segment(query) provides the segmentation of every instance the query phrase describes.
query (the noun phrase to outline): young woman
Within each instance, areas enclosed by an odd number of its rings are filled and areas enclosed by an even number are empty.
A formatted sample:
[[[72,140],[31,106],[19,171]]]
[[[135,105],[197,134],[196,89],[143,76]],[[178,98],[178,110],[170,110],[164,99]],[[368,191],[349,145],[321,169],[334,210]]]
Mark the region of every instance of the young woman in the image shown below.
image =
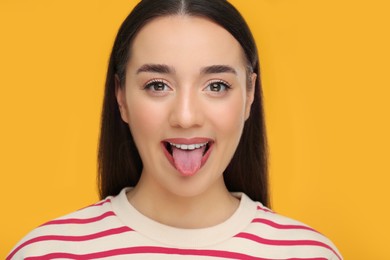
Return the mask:
[[[108,69],[103,109],[99,156],[99,179],[101,202],[42,225],[24,238],[13,250],[7,259],[96,259],[101,258],[134,259],[341,259],[339,252],[329,240],[306,225],[274,213],[268,207],[266,143],[261,93],[258,54],[251,32],[238,11],[225,0],[144,0],[139,3],[122,24],[113,47]]]

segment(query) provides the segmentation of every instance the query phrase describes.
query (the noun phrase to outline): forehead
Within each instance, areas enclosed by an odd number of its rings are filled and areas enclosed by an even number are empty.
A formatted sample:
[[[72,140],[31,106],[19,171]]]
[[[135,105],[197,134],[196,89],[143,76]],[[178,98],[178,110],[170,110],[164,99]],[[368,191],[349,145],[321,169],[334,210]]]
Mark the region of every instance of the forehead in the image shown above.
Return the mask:
[[[130,63],[158,63],[188,67],[203,66],[213,64],[224,64],[234,66],[245,66],[245,60],[242,48],[236,39],[225,29],[219,25],[205,18],[183,15],[177,15],[157,18],[149,22],[139,31],[132,44],[131,48]]]

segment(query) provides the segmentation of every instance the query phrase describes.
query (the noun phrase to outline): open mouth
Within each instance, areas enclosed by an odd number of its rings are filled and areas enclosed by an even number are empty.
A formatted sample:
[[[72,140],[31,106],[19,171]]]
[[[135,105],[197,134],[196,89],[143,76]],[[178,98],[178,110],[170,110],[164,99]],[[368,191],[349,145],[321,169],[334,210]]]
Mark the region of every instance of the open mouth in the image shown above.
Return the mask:
[[[202,155],[204,156],[206,154],[210,147],[210,142],[203,143],[199,144],[188,144],[190,145],[182,144],[177,144],[169,142],[163,142],[165,146],[165,148],[172,156],[173,150],[173,148],[172,147],[180,149],[186,151],[191,151],[195,149],[204,149],[203,153]],[[203,148],[204,147],[206,148]]]
[[[202,138],[202,140],[193,141],[185,139],[174,139],[164,140],[162,144],[164,152],[168,160],[174,168],[180,172],[184,176],[192,176],[204,165],[208,158],[212,150],[213,145],[213,141],[209,139]]]

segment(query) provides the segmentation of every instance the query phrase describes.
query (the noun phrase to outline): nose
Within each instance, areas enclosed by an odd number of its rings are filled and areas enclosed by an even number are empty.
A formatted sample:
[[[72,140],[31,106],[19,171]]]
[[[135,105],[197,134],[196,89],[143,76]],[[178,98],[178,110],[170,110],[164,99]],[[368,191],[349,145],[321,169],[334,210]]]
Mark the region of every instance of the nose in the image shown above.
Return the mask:
[[[176,96],[172,105],[170,116],[169,119],[171,127],[182,128],[189,128],[198,127],[203,124],[203,115],[201,106],[200,101],[199,94],[195,93],[196,91],[187,90],[178,91]]]

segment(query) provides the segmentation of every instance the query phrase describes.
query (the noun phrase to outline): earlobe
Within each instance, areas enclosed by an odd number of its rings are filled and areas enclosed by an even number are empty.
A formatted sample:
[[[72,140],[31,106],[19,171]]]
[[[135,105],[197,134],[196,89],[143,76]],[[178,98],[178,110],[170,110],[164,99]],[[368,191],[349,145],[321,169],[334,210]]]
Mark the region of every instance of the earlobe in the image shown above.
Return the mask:
[[[249,84],[250,84],[249,88],[247,88],[247,96],[245,114],[245,120],[247,120],[249,118],[252,104],[254,100],[255,88],[256,84],[257,74],[256,73],[252,73],[251,77],[250,75],[250,80]]]
[[[125,89],[121,87],[120,81],[118,75],[115,75],[115,92],[116,98],[119,108],[122,120],[127,123],[128,123],[128,116],[127,111],[126,100]]]

